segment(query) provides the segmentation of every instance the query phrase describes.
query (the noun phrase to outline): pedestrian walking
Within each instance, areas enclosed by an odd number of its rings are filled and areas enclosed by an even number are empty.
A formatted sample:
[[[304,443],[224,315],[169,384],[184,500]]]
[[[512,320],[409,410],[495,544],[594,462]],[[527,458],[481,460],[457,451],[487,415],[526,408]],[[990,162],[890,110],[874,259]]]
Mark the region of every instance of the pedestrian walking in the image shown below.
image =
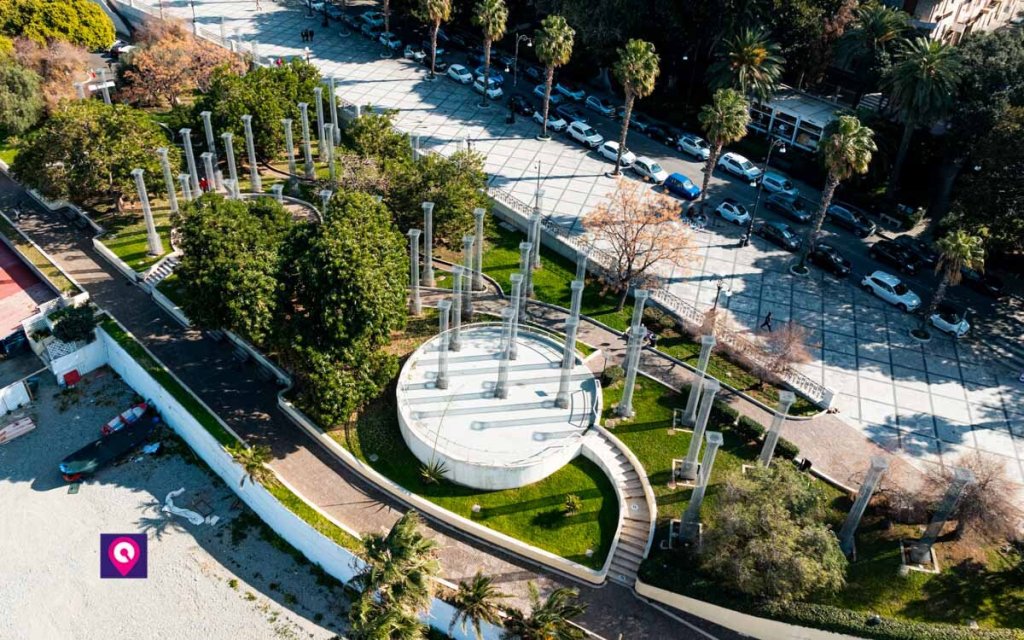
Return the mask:
[[[760,327],[761,328],[767,328],[768,332],[772,332],[772,324],[773,315],[770,310],[766,315],[764,320]]]
[[[255,5],[257,13],[258,12],[262,11],[260,0],[255,0]]]

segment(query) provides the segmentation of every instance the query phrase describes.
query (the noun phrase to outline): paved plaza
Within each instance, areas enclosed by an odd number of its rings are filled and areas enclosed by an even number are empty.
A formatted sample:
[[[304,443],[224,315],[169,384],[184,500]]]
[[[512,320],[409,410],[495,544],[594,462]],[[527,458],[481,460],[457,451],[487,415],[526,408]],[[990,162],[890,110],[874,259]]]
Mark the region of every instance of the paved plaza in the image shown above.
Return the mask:
[[[1024,485],[1024,386],[1017,381],[1018,373],[993,362],[976,337],[956,342],[942,335],[924,346],[910,339],[907,331],[917,320],[856,289],[859,276],[842,283],[813,270],[810,278],[795,278],[786,271],[792,257],[756,238],[747,248],[736,247],[741,230],[723,225],[697,233],[698,255],[688,268],[666,273],[673,294],[701,309],[713,304],[719,279],[725,280],[725,305],[752,331],[770,310],[777,326],[790,319],[809,328],[814,361],[802,367],[805,374],[835,390],[841,418],[889,450],[900,452],[923,469],[930,462],[949,464],[974,449],[1005,464],[1009,479]],[[492,187],[501,188],[524,202],[532,203],[539,183],[543,190],[542,211],[573,233],[582,233],[581,220],[616,184],[604,174],[611,165],[582,147],[558,137],[548,142],[536,141],[537,126],[530,120],[518,117],[513,125],[506,122],[507,111],[499,103],[481,110],[478,94],[445,78],[427,81],[424,68],[406,60],[380,58],[380,46],[357,34],[343,34],[340,26],[321,27],[320,18],[309,18],[300,2],[264,2],[263,11],[255,12],[255,3],[220,0],[195,0],[195,10],[200,28],[239,41],[239,47],[272,57],[306,56],[299,32],[315,29],[310,56],[326,76],[338,78],[339,94],[346,102],[397,110],[396,125],[418,137],[423,149],[448,153],[466,143],[485,155]],[[633,134],[630,148],[659,160],[669,170],[700,178],[699,166],[672,154],[667,148]],[[708,194],[713,200],[729,193],[750,200],[750,188],[715,175]],[[191,20],[191,10],[187,2],[165,2],[165,11]],[[815,190],[801,184],[804,195],[817,198]],[[598,127],[608,136],[614,125]]]

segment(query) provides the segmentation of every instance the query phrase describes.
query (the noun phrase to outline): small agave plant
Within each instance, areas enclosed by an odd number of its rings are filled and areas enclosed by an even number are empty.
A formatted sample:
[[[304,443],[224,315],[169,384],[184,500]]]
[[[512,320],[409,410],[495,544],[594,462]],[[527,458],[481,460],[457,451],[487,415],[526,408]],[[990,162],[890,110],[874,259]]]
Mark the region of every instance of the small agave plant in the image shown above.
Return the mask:
[[[445,479],[448,469],[443,460],[434,458],[428,463],[421,466],[420,473],[422,481],[426,484],[439,484]]]

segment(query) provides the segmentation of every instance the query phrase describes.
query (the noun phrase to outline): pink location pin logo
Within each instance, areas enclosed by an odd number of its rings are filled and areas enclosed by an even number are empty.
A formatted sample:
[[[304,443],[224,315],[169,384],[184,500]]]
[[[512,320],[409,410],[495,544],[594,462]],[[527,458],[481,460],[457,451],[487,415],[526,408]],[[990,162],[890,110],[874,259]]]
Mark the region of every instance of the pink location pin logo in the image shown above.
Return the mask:
[[[123,576],[127,576],[132,570],[138,562],[141,556],[141,551],[137,542],[129,537],[122,536],[114,539],[107,547],[108,557],[114,568]]]

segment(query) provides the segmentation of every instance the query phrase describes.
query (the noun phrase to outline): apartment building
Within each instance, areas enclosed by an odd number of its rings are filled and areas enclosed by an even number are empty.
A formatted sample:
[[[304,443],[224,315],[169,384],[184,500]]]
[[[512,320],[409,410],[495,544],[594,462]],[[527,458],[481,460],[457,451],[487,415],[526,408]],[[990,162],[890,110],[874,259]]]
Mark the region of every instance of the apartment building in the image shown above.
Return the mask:
[[[990,31],[1006,25],[1019,25],[1024,17],[1024,0],[885,0],[885,4],[905,11],[912,16],[914,26],[928,33],[931,38],[953,44],[957,43],[969,33]]]

